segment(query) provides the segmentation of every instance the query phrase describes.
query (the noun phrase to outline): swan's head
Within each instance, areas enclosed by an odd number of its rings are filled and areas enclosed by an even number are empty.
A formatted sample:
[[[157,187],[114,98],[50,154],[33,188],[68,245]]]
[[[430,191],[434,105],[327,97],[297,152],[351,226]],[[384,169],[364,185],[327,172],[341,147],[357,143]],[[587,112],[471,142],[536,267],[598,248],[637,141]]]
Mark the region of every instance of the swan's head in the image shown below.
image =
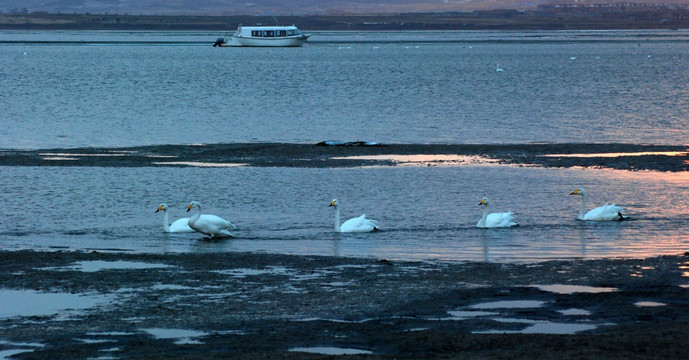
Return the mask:
[[[198,208],[200,212],[201,207],[201,204],[199,202],[195,201],[191,201],[188,207],[187,212],[191,211],[194,208]]]
[[[569,195],[583,195],[581,196],[585,195],[585,192],[583,188],[579,188],[575,190]]]
[[[338,200],[337,199],[333,199],[330,204],[329,207],[333,207],[338,208],[339,204]]]
[[[488,198],[484,197],[479,204],[480,205],[488,206],[489,204],[489,202]]]
[[[164,203],[161,203],[155,212],[156,213],[160,211],[168,211],[168,205]]]

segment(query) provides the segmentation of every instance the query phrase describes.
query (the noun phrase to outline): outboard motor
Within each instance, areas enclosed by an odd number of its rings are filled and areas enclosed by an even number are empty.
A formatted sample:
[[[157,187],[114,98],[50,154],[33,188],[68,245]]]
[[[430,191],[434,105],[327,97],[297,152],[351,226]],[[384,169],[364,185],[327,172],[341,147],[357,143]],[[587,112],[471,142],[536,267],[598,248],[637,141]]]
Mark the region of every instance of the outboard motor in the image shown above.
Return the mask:
[[[219,46],[225,43],[225,39],[222,37],[221,37],[217,39],[213,45],[213,47]]]

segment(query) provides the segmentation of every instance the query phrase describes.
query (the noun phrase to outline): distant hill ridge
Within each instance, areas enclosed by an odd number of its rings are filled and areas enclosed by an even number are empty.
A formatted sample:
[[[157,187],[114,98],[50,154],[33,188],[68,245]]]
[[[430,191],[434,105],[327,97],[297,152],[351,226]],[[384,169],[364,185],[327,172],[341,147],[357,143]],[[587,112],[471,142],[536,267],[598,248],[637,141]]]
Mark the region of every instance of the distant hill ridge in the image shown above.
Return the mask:
[[[113,14],[146,15],[287,15],[295,16],[312,15],[377,14],[433,12],[463,11],[501,9],[530,10],[542,5],[571,4],[583,5],[590,4],[618,4],[623,3],[656,4],[660,2],[648,0],[476,0],[349,0],[212,0],[41,0],[2,0],[0,4],[0,12],[8,14],[22,14],[38,12],[73,14]],[[662,0],[661,4],[670,4],[689,5],[689,0]]]
[[[46,13],[0,14],[0,29],[7,30],[37,29],[50,30],[208,30],[228,32],[240,25],[296,24],[303,30],[309,31],[324,30],[537,30],[609,30],[632,29],[689,29],[689,6],[648,5],[578,6],[544,5],[534,10],[495,9],[466,12],[440,12],[428,13],[321,15],[286,16],[280,15],[259,16],[253,15],[130,15],[110,13],[106,14],[50,14]]]

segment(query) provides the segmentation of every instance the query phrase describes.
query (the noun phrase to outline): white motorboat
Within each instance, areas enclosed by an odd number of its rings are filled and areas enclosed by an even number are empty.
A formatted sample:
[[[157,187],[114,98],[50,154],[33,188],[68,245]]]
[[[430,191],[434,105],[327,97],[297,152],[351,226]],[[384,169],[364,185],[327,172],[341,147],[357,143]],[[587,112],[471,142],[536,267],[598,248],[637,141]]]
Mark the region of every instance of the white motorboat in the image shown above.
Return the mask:
[[[232,35],[224,37],[218,38],[213,46],[228,47],[299,47],[303,45],[311,35],[302,33],[295,25],[289,26],[239,26],[236,32]]]

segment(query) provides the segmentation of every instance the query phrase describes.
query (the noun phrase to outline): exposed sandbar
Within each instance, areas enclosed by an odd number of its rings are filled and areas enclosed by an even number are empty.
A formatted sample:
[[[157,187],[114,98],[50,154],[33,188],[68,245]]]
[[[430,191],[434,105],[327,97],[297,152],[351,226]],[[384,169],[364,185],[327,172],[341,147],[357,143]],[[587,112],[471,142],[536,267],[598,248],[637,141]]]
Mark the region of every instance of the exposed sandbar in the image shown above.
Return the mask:
[[[180,145],[165,145],[122,148],[96,148],[17,150],[0,150],[0,166],[90,166],[113,167],[186,167],[190,166],[209,167],[237,166],[326,168],[345,167],[413,165],[430,166],[458,166],[470,164],[503,164],[550,167],[593,167],[629,170],[688,171],[689,167],[688,147],[684,145],[594,144],[506,144],[373,144],[354,142],[335,145],[315,144],[259,143]],[[414,161],[399,160],[398,155],[415,156]]]

